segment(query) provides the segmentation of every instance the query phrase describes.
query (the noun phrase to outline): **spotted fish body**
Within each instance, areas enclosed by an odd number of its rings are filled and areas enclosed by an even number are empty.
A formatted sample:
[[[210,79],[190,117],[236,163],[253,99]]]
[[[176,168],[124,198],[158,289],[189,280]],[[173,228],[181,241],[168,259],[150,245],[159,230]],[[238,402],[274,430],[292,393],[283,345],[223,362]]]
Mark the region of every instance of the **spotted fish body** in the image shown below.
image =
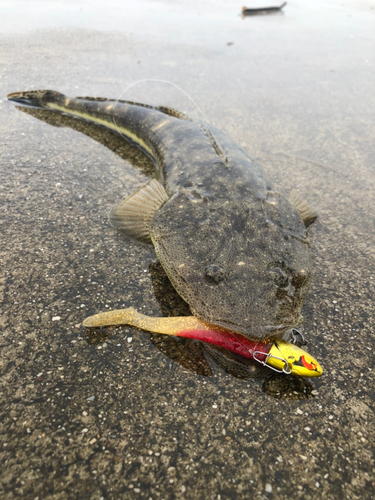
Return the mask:
[[[126,138],[133,141],[153,159],[156,169],[155,178],[112,210],[110,217],[111,223],[131,237],[152,243],[163,267],[178,293],[190,306],[192,313],[202,321],[239,333],[250,339],[265,339],[271,336],[280,336],[301,322],[301,309],[309,287],[311,270],[310,245],[306,227],[316,216],[306,203],[294,193],[290,202],[273,189],[259,165],[239,146],[223,133],[207,123],[195,121],[175,110],[130,102],[88,97],[68,98],[53,90],[10,93],[8,99],[17,103],[67,114],[119,132]]]

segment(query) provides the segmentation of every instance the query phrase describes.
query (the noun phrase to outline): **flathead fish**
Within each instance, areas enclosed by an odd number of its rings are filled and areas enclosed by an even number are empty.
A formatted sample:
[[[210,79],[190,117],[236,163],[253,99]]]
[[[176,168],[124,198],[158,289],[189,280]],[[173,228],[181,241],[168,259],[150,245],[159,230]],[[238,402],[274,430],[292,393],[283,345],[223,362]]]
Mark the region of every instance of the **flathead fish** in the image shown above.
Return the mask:
[[[156,177],[128,197],[111,211],[109,217],[111,224],[132,238],[153,244],[158,258],[177,292],[189,305],[194,316],[207,323],[240,334],[249,339],[258,340],[281,336],[302,322],[301,309],[309,289],[311,274],[310,244],[306,226],[316,218],[316,214],[294,190],[288,199],[275,190],[259,165],[247,152],[219,130],[204,122],[195,121],[173,109],[110,99],[84,97],[70,98],[51,90],[9,93],[8,99],[18,104],[40,108],[73,116],[119,132],[127,139],[134,142],[154,160]]]

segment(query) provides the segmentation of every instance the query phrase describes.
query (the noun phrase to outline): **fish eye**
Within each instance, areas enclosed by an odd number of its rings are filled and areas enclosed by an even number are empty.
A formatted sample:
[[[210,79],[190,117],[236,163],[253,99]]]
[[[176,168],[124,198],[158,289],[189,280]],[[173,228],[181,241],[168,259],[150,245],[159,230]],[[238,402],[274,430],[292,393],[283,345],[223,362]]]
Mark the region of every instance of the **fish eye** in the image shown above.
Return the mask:
[[[307,271],[303,270],[301,270],[301,271],[293,276],[292,281],[292,285],[297,289],[302,287],[307,282],[308,282],[310,275]]]
[[[225,279],[225,270],[220,266],[216,264],[213,264],[206,266],[204,270],[205,272],[204,277],[207,283],[211,285],[215,285],[220,283],[221,282]]]
[[[268,270],[273,280],[277,286],[282,287],[286,287],[288,284],[288,275],[282,269],[278,268],[272,268]]]

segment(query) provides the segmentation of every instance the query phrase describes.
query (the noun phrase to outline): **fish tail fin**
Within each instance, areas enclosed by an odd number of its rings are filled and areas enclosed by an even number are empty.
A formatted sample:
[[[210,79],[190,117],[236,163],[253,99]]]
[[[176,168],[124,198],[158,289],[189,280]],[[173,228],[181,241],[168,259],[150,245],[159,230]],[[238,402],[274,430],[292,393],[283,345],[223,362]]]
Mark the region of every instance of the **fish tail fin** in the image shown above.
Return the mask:
[[[65,103],[67,98],[62,94],[58,92],[51,90],[32,90],[34,91],[14,92],[7,95],[7,99],[20,105],[43,109],[48,108],[48,103]]]

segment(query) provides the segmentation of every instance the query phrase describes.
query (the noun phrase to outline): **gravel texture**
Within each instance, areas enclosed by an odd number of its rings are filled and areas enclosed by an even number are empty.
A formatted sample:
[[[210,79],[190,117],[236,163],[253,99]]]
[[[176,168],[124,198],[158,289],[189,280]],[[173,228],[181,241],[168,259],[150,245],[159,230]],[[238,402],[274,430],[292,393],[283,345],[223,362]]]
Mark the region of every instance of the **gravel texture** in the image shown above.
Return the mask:
[[[0,249],[1,352],[0,431],[0,496],[5,499],[137,499],[373,499],[375,494],[374,453],[375,420],[374,389],[374,171],[373,12],[366,1],[359,7],[322,1],[285,6],[284,13],[241,20],[238,6],[219,2],[182,4],[140,2],[131,11],[129,2],[115,3],[111,19],[102,4],[58,2],[2,2],[0,16],[9,23],[0,32],[0,137],[1,244]],[[157,77],[177,83],[194,96],[214,125],[224,130],[259,159],[270,178],[283,193],[297,187],[321,214],[310,230],[315,267],[312,286],[303,310],[307,349],[324,367],[324,376],[311,382],[262,373],[249,378],[240,366],[224,367],[219,356],[188,340],[168,339],[126,327],[88,333],[80,324],[89,314],[130,305],[148,315],[187,313],[161,273],[152,248],[126,240],[107,224],[109,208],[139,187],[150,172],[150,161],[115,135],[66,118],[53,121],[49,115],[19,111],[4,99],[7,92],[48,87],[72,95],[100,95],[118,98],[127,85],[141,79]],[[33,15],[43,8],[44,17]]]

